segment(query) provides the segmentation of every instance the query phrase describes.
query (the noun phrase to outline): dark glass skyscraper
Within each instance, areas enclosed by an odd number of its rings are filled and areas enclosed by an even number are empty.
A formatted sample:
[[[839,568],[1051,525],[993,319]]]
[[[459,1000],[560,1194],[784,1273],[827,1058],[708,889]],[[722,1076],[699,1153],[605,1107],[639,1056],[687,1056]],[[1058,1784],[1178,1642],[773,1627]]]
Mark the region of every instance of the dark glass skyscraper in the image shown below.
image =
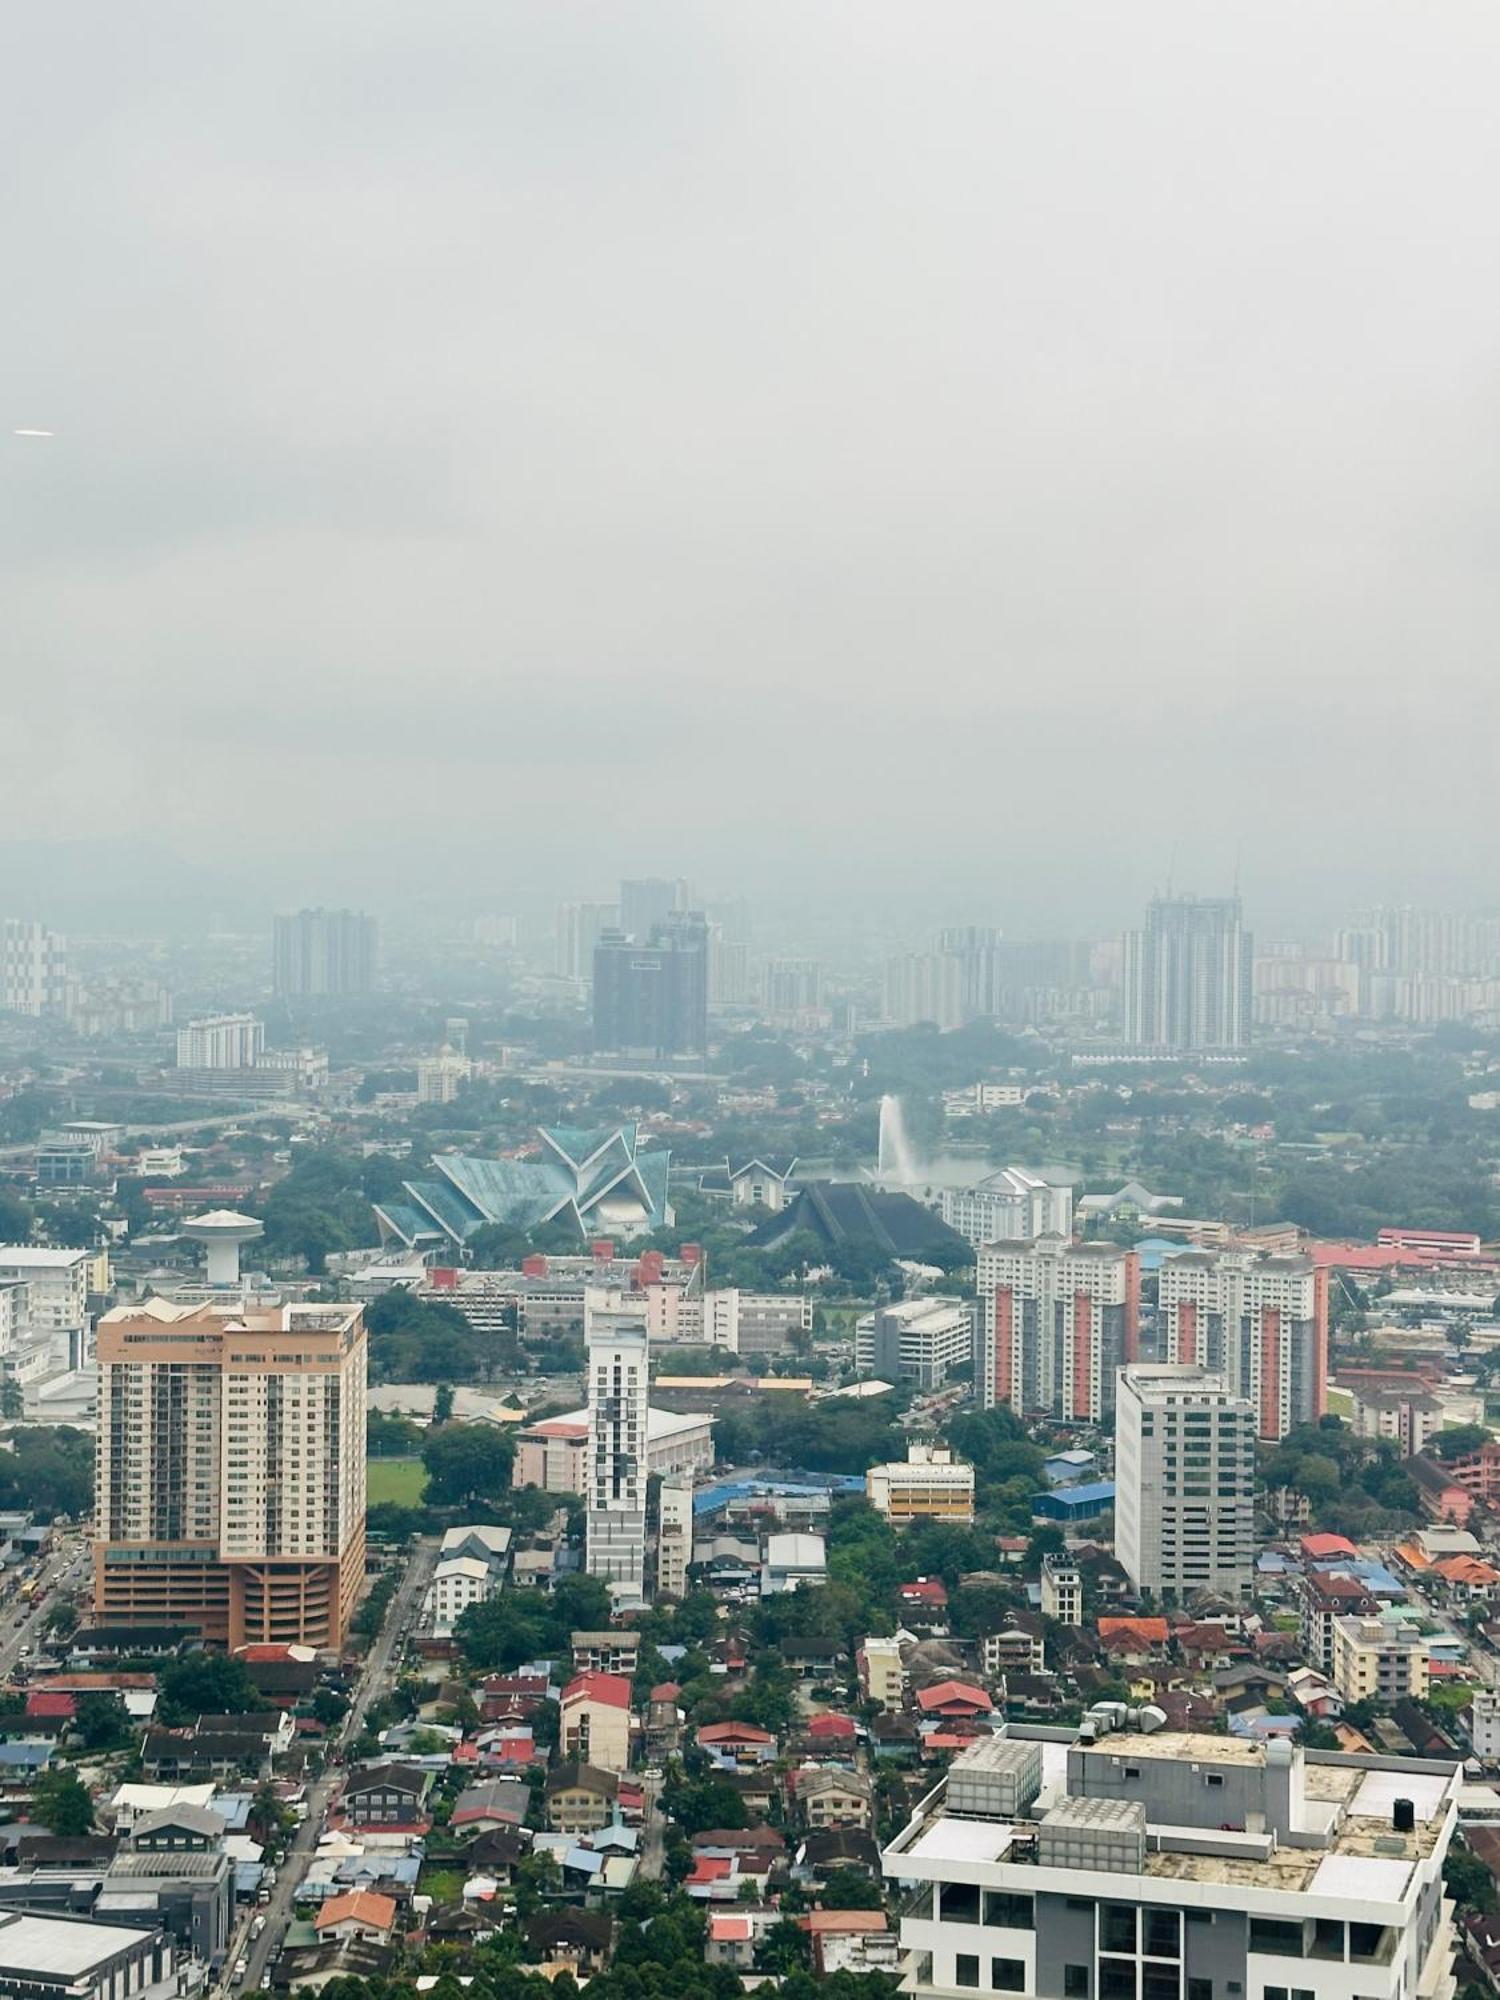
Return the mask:
[[[702,913],[687,912],[656,924],[644,946],[617,929],[603,933],[595,950],[593,989],[594,1045],[600,1051],[659,1058],[700,1057],[707,1053],[708,933]]]

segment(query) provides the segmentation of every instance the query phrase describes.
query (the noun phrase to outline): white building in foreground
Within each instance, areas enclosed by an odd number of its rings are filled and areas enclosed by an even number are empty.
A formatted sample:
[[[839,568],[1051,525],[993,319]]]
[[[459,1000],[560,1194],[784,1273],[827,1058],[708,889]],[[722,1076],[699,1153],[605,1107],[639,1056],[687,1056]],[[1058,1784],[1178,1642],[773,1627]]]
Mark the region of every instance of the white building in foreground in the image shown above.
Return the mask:
[[[587,1315],[586,1570],[606,1581],[620,1603],[644,1602],[645,1580],[649,1337],[644,1316],[633,1312],[591,1311]]]
[[[883,1856],[885,1876],[902,1889],[903,1992],[917,2000],[952,2000],[967,1992],[1021,1996],[1024,2000],[1319,2000],[1454,2000],[1453,1928],[1440,1874],[1456,1823],[1462,1766],[1451,1762],[1306,1753],[1292,1743],[1113,1727],[1127,1710],[1089,1716],[1072,1746],[1030,1740],[1014,1727],[961,1753]]]

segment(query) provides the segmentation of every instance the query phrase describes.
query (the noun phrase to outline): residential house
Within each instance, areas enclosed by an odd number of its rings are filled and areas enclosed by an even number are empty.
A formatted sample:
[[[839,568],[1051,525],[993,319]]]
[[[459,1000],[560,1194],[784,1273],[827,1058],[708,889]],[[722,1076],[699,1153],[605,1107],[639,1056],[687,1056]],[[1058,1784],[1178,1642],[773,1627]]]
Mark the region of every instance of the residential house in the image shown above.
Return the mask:
[[[1378,1615],[1379,1605],[1363,1583],[1354,1577],[1310,1568],[1302,1578],[1299,1603],[1300,1633],[1306,1661],[1325,1676],[1333,1673],[1335,1623],[1343,1616],[1372,1617]]]
[[[339,1808],[343,1823],[356,1828],[425,1830],[428,1820],[426,1804],[433,1782],[433,1773],[412,1764],[385,1763],[356,1769],[346,1778]]]
[[[592,1672],[633,1678],[638,1664],[641,1642],[638,1634],[626,1630],[580,1631],[571,1633],[571,1646],[575,1676]]]
[[[914,1631],[947,1631],[948,1593],[940,1578],[919,1577],[898,1585],[897,1596],[902,1618]]]
[[[456,1556],[439,1560],[428,1588],[425,1609],[433,1634],[439,1638],[451,1635],[459,1618],[465,1610],[486,1600],[496,1586],[496,1580],[487,1564],[478,1558]]]
[[[570,1909],[559,1909],[540,1913],[526,1921],[525,1931],[527,1948],[531,1962],[545,1966],[566,1966],[584,1974],[591,1974],[604,1968],[612,1955],[615,1921],[607,1912]]]
[[[1480,1501],[1473,1487],[1457,1478],[1451,1470],[1424,1454],[1406,1461],[1405,1469],[1416,1487],[1419,1504],[1429,1518],[1466,1527]]]
[[[798,1918],[799,1926],[809,1935],[814,1973],[820,1978],[839,1972],[895,1974],[898,1969],[899,1941],[883,1911],[857,1910],[816,1910]]]
[[[631,1715],[631,1681],[623,1676],[589,1671],[578,1676],[562,1690],[559,1753],[568,1759],[617,1772],[627,1769],[630,1761]]]
[[[1115,1665],[1143,1665],[1162,1656],[1168,1643],[1169,1629],[1165,1618],[1106,1616],[1097,1621],[1098,1636],[1107,1658]]]
[[[548,1827],[555,1833],[582,1834],[596,1831],[615,1819],[620,1780],[616,1772],[569,1760],[553,1769],[546,1782],[546,1811]]]
[[[992,1680],[1016,1672],[1040,1674],[1046,1671],[1045,1634],[1041,1619],[1030,1613],[1018,1612],[1008,1616],[1000,1629],[983,1637],[979,1646],[983,1673]]]
[[[737,1771],[773,1763],[778,1753],[777,1738],[772,1733],[746,1723],[730,1721],[702,1725],[697,1731],[696,1742],[715,1769]]]
[[[524,1824],[530,1797],[529,1786],[521,1779],[500,1777],[488,1779],[468,1786],[455,1799],[449,1823],[456,1832],[482,1832],[517,1828]]]
[[[790,1775],[789,1788],[803,1822],[811,1830],[819,1831],[834,1827],[849,1827],[868,1832],[874,1823],[873,1788],[871,1780],[863,1773],[824,1766],[804,1766]]]
[[[712,1910],[709,1915],[704,1950],[705,1963],[712,1966],[724,1965],[743,1973],[753,1970],[756,1951],[767,1930],[778,1920],[780,1913],[777,1908],[763,1904],[743,1904],[729,1910]]]
[[[325,1900],[314,1921],[314,1928],[319,1940],[346,1943],[357,1940],[385,1943],[390,1940],[396,1917],[396,1902],[389,1896],[367,1891],[357,1891]]]
[[[786,1666],[804,1682],[817,1683],[843,1682],[847,1667],[848,1655],[842,1643],[837,1638],[788,1638],[782,1642],[779,1649]]]
[[[921,1719],[925,1722],[948,1724],[955,1722],[972,1722],[991,1717],[995,1704],[987,1691],[981,1687],[951,1678],[918,1690],[916,1700]]]
[[[880,1878],[880,1849],[871,1834],[847,1827],[808,1833],[794,1853],[791,1870],[794,1879],[806,1884],[816,1884],[834,1872],[849,1869],[875,1880]]]

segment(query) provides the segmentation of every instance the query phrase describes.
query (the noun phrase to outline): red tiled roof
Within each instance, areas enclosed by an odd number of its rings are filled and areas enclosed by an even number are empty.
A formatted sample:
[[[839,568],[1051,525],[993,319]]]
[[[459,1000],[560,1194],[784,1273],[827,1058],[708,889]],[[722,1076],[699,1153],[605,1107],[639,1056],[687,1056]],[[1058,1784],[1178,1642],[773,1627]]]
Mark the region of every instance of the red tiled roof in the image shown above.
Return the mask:
[[[562,1696],[563,1706],[578,1700],[587,1700],[609,1706],[628,1709],[631,1704],[631,1681],[627,1677],[600,1672],[590,1671],[579,1675],[564,1688]]]
[[[716,1913],[709,1916],[709,1938],[715,1942],[748,1941],[752,1934],[751,1920],[747,1915],[732,1913]]]
[[[331,1928],[343,1921],[353,1919],[382,1930],[390,1930],[394,1924],[397,1907],[393,1898],[372,1891],[356,1891],[348,1894],[334,1897],[325,1902],[315,1920],[315,1929],[319,1931]]]
[[[855,1722],[847,1716],[833,1713],[824,1713],[812,1718],[806,1733],[811,1737],[846,1740],[855,1738],[856,1730]]]
[[[1342,1556],[1357,1557],[1358,1551],[1354,1544],[1344,1537],[1333,1533],[1318,1533],[1303,1536],[1299,1542],[1304,1557],[1311,1559],[1320,1559],[1332,1556]]]
[[[777,1741],[774,1734],[747,1723],[731,1721],[701,1725],[697,1732],[697,1739],[700,1744],[716,1745],[737,1742],[761,1744],[773,1744]]]
[[[693,1870],[686,1880],[689,1884],[701,1884],[727,1880],[734,1871],[734,1863],[730,1858],[709,1856],[700,1854],[695,1859]]]
[[[1112,1641],[1129,1641],[1145,1645],[1166,1645],[1170,1631],[1164,1617],[1149,1617],[1106,1616],[1098,1618],[1097,1629],[1100,1640],[1106,1644]]]
[[[680,1684],[670,1681],[666,1681],[653,1687],[650,1691],[649,1699],[653,1702],[675,1702],[681,1691]]]
[[[813,1934],[882,1932],[888,1929],[888,1918],[884,1912],[865,1910],[847,1910],[819,1909],[806,1914],[798,1920],[801,1928]]]
[[[51,1718],[72,1719],[76,1714],[76,1702],[71,1694],[48,1691],[32,1691],[26,1698],[25,1715],[29,1718]]]
[[[984,1689],[950,1678],[918,1691],[917,1701],[924,1713],[932,1713],[957,1703],[981,1712],[990,1712],[993,1708],[992,1698]]]
[[[946,1605],[948,1598],[946,1589],[940,1578],[919,1578],[902,1584],[898,1588],[898,1594],[903,1600],[932,1605]]]

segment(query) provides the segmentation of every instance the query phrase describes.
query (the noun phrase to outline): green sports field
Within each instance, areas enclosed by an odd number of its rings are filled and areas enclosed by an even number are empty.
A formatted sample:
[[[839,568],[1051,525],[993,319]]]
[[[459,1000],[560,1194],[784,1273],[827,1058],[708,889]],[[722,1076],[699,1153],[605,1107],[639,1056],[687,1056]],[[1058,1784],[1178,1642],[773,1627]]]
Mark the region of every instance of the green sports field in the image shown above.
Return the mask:
[[[369,1504],[392,1503],[414,1507],[421,1503],[426,1481],[425,1469],[420,1459],[372,1458],[367,1461],[367,1495]]]

